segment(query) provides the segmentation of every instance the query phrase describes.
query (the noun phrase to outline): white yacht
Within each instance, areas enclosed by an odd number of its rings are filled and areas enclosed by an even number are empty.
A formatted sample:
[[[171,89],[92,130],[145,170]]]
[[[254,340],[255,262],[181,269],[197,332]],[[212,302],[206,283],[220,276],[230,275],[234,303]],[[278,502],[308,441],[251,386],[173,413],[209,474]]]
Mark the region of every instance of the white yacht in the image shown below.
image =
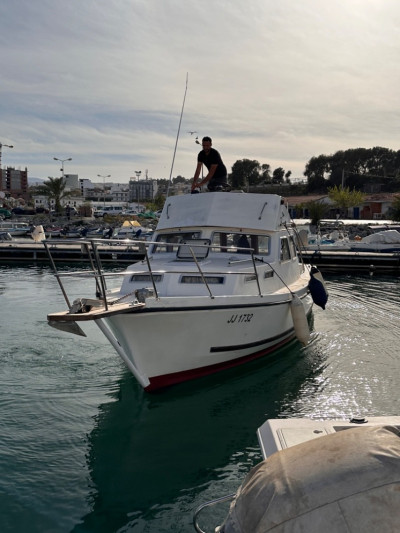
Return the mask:
[[[90,320],[95,322],[145,390],[149,391],[219,371],[268,354],[297,337],[304,344],[308,343],[309,333],[307,318],[313,308],[310,293],[310,269],[299,260],[288,210],[279,195],[211,192],[199,194],[176,196],[167,199],[152,241],[137,241],[145,256],[143,260],[131,265],[122,272],[122,282],[109,290],[110,279],[99,265],[94,270],[96,297],[82,293],[81,297],[70,303],[62,279],[62,273],[56,273],[68,306],[67,310],[47,315],[49,324],[63,330],[84,334],[79,326]],[[96,246],[104,245],[104,240],[79,240],[80,245],[85,246],[93,259],[97,260]],[[87,293],[87,276],[84,287]]]

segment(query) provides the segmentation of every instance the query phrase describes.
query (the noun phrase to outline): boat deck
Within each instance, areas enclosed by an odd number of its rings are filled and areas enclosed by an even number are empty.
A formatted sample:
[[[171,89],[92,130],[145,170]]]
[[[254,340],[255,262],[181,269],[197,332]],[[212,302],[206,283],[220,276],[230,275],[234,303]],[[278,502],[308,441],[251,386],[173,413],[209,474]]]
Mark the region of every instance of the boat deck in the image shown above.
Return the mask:
[[[268,419],[257,431],[257,435],[258,439],[264,459],[276,452],[307,441],[344,430],[352,428],[374,426],[392,426],[400,430],[400,416],[366,417],[359,416],[348,420],[337,420],[333,419],[323,420],[318,420],[302,418],[276,419]]]

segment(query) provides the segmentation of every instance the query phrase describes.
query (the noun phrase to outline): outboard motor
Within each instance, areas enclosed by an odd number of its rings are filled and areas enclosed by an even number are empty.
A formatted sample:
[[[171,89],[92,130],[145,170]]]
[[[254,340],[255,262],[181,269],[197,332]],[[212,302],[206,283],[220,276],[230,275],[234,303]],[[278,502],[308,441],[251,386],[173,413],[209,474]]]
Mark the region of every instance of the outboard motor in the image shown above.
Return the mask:
[[[0,232],[0,241],[8,241],[12,240],[12,236],[7,232]]]

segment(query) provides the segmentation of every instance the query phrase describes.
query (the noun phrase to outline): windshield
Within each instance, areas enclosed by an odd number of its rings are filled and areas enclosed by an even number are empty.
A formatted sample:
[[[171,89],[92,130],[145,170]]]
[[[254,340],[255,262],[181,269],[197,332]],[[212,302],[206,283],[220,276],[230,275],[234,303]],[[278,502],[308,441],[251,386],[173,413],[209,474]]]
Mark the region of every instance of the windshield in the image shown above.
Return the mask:
[[[200,239],[200,231],[190,232],[168,233],[158,235],[156,240],[157,244],[153,245],[152,253],[174,252],[176,253],[179,247],[175,245],[187,240]]]
[[[270,252],[270,236],[266,235],[262,235],[238,233],[214,232],[212,239],[212,252],[247,253],[251,253],[251,249],[253,249],[255,254],[260,255],[268,255]]]

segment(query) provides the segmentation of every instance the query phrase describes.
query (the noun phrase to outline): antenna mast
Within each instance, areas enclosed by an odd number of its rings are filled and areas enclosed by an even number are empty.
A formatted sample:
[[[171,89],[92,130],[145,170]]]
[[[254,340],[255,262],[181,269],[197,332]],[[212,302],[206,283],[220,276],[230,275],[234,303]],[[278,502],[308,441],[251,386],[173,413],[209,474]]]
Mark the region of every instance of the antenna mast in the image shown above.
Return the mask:
[[[186,79],[186,84],[184,96],[180,118],[178,129],[175,146],[172,163],[171,168],[168,185],[166,198],[170,197],[169,196],[169,191],[171,182],[174,163],[177,147],[179,136],[182,119],[184,108],[187,90],[188,84],[188,74],[187,72]]]

